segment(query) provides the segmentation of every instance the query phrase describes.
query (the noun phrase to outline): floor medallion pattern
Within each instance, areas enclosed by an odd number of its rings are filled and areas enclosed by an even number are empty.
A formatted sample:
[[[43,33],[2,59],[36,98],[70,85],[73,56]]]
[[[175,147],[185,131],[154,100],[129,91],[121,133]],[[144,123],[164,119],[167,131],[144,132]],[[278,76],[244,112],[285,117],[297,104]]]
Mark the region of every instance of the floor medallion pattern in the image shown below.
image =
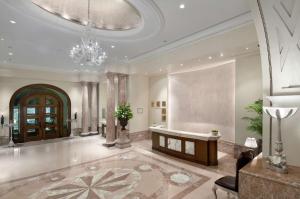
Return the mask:
[[[113,169],[109,169],[102,171],[98,172],[94,175],[86,174],[73,178],[67,179],[59,183],[46,188],[43,190],[31,196],[30,198],[35,199],[39,199],[46,198],[50,199],[59,198],[82,198],[105,199],[109,199],[122,198],[129,194],[137,185],[141,178],[140,174],[134,170],[130,169],[125,169],[115,168]]]
[[[183,198],[188,195],[208,181],[210,178],[196,172],[182,168],[163,159],[155,156],[148,152],[143,152],[134,149],[124,153],[70,167],[57,170],[36,176],[26,178],[0,184],[0,198],[7,199],[27,198],[32,199],[119,199],[178,199]]]

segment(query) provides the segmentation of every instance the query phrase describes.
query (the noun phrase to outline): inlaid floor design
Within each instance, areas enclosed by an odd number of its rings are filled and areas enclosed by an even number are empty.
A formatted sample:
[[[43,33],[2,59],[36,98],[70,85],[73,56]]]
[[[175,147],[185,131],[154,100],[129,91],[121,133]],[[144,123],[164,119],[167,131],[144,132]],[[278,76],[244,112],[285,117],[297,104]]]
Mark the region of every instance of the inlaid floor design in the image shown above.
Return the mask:
[[[151,150],[151,141],[142,141],[133,143],[132,147],[126,149],[108,148],[101,146],[106,141],[99,137],[91,138],[80,138],[50,142],[29,143],[15,148],[0,148],[0,199],[41,199],[45,198],[50,199],[76,199],[74,198],[83,199],[87,198],[94,199],[156,199],[213,199],[214,197],[211,189],[215,180],[227,174],[227,163],[231,165],[230,160],[226,154],[219,152],[219,167],[206,167],[198,164],[185,161],[163,154]],[[226,193],[222,191],[218,191],[218,199],[227,198]]]
[[[211,178],[200,174],[180,167],[169,162],[163,161],[133,149],[133,150],[106,158],[58,170],[37,176],[27,178],[6,183],[0,185],[0,197],[13,199],[18,198],[43,199],[74,198],[103,199],[131,199],[136,198],[145,199],[156,198],[161,199],[168,198],[177,199],[182,198],[199,187]]]

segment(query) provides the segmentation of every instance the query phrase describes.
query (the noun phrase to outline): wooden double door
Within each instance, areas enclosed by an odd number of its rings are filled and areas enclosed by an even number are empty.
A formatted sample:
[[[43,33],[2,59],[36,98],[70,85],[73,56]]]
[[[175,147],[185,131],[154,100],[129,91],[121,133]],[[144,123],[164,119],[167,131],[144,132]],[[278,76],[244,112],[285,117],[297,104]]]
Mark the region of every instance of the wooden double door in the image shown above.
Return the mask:
[[[45,94],[42,93],[38,94],[34,94],[24,97],[21,102],[21,112],[20,117],[21,133],[23,136],[25,142],[43,140],[56,138],[60,137],[60,133],[63,127],[62,115],[63,107],[61,99],[57,96],[52,94]]]

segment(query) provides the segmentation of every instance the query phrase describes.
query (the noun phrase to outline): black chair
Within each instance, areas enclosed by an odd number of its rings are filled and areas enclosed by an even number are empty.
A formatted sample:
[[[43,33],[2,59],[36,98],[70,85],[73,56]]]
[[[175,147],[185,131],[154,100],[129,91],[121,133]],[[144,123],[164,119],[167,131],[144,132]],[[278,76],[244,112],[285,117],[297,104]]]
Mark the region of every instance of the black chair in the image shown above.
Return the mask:
[[[230,194],[234,195],[234,196],[238,197],[238,186],[239,174],[239,170],[253,160],[254,156],[253,151],[245,151],[247,152],[242,152],[239,156],[239,157],[236,163],[236,176],[225,176],[215,181],[215,183],[212,189],[216,199],[217,199],[217,194],[216,192],[218,188],[223,190],[228,193],[228,198],[230,198]]]

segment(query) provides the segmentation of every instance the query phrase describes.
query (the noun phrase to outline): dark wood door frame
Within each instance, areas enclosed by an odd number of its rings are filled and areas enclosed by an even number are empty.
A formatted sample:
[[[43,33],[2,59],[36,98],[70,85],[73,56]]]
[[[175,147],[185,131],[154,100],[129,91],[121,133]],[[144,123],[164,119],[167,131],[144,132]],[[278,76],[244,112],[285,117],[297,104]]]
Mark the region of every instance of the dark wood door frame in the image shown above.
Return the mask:
[[[45,88],[45,90],[50,89],[55,91],[61,94],[65,97],[67,101],[66,104],[68,110],[67,118],[64,119],[69,119],[71,118],[71,102],[70,98],[66,92],[58,87],[52,85],[46,84],[32,84],[30,85],[29,85],[22,87],[15,91],[10,100],[9,109],[9,120],[12,121],[13,119],[13,110],[15,101],[17,98],[18,94],[22,93],[23,92],[27,89],[31,89],[34,93],[34,89],[41,89]],[[71,125],[71,121],[69,120],[67,123],[67,131],[61,136],[64,137],[69,136],[71,132],[71,128],[69,128]],[[16,142],[24,142],[24,139],[21,136],[13,139]]]
[[[25,142],[32,141],[42,140],[61,137],[61,133],[63,129],[63,120],[62,122],[63,116],[62,118],[63,110],[63,105],[62,101],[58,96],[51,93],[44,92],[40,92],[38,93],[33,93],[23,97],[20,103],[21,104],[20,113],[20,129],[21,137],[23,137]],[[57,114],[55,115],[57,124],[52,126],[56,129],[56,131],[55,135],[47,135],[45,131],[46,126],[50,126],[46,124],[45,119],[46,115],[45,110],[46,107],[55,107],[52,105],[46,105],[45,102],[47,97],[49,97],[49,96],[54,98],[57,102],[57,106],[55,106],[57,109]],[[37,108],[38,112],[35,117],[36,118],[38,119],[39,123],[36,125],[30,125],[30,126],[26,124],[26,119],[29,118],[26,113],[26,108],[31,107]],[[29,105],[26,103],[28,99],[33,98],[33,97],[37,97],[41,100],[41,104],[37,105]],[[27,129],[38,129],[38,135],[33,137],[28,137],[26,133]]]

